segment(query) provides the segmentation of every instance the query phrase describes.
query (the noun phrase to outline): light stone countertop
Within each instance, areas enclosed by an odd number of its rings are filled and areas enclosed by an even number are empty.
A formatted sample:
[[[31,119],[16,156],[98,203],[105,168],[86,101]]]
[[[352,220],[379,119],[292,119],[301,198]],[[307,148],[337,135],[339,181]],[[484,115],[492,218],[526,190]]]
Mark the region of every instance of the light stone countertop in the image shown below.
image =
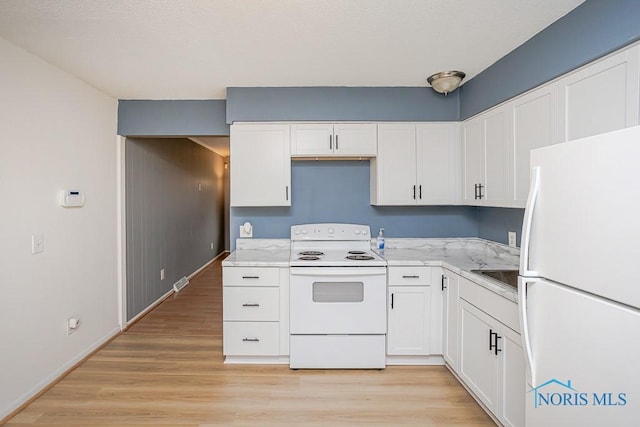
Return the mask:
[[[387,260],[388,266],[435,266],[444,267],[512,301],[517,302],[517,290],[510,286],[470,272],[476,269],[518,269],[520,249],[478,238],[453,238],[449,239],[433,238],[385,238],[385,251],[376,251]],[[290,253],[290,239],[236,239],[236,249],[223,261],[222,266],[289,267]],[[371,245],[376,245],[373,239]]]
[[[386,259],[388,266],[439,266],[444,267],[512,301],[517,302],[517,290],[509,285],[470,272],[471,270],[512,269],[518,270],[520,249],[478,238],[467,238],[435,239],[429,238],[419,239],[392,239],[386,238],[384,251],[376,251]]]
[[[290,239],[244,239],[238,238],[236,241],[236,250],[223,260],[222,266],[265,267],[289,267],[290,259]]]

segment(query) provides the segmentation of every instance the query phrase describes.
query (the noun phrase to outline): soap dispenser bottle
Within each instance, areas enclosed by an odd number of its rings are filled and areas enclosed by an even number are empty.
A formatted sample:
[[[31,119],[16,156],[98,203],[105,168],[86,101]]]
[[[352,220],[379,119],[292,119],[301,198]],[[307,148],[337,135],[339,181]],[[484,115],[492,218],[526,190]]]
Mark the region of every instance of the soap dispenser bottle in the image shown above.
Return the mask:
[[[380,250],[384,250],[385,243],[384,236],[384,228],[380,228],[379,233],[377,237],[377,249]]]

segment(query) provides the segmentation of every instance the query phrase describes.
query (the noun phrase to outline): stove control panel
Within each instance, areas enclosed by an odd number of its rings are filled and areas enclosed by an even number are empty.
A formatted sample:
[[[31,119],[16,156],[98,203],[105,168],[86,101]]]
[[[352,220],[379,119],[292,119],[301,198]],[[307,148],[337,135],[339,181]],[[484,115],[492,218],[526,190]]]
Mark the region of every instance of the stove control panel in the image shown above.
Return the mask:
[[[371,240],[370,226],[366,225],[352,224],[328,223],[321,223],[319,224],[311,224],[295,225],[291,227],[291,240],[331,240],[350,241]]]

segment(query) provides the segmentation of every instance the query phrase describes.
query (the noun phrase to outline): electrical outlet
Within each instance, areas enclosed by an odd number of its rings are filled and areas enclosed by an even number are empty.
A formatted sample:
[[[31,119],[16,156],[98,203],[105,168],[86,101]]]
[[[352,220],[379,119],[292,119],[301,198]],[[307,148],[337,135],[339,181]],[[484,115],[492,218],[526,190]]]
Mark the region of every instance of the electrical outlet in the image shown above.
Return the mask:
[[[80,324],[80,319],[76,317],[72,317],[68,319],[67,320],[67,334],[69,335],[73,333],[79,328]]]
[[[43,234],[35,234],[37,235],[32,235],[32,254],[36,254],[41,253],[44,251],[44,238]]]
[[[210,245],[211,250],[215,249],[214,248],[214,245],[212,241]]]
[[[509,246],[514,247],[516,247],[516,232],[511,231],[509,232],[508,233],[508,242]]]
[[[160,272],[160,280],[164,280],[165,278],[165,269],[161,269]]]

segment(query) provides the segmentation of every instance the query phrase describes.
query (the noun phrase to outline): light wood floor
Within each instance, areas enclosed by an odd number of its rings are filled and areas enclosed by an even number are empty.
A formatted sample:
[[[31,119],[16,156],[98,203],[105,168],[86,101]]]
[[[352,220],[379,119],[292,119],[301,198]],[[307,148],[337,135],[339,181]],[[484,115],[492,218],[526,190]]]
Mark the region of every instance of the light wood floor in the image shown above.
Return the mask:
[[[217,261],[199,275],[181,292],[168,299],[131,328],[111,342],[9,421],[10,426],[38,424],[42,425],[125,426],[146,425],[205,426],[233,425],[242,426],[286,425],[291,426],[339,426],[344,425],[495,426],[491,420],[444,367],[389,367],[384,370],[289,370],[286,365],[256,366],[224,365],[222,353],[221,264]]]

